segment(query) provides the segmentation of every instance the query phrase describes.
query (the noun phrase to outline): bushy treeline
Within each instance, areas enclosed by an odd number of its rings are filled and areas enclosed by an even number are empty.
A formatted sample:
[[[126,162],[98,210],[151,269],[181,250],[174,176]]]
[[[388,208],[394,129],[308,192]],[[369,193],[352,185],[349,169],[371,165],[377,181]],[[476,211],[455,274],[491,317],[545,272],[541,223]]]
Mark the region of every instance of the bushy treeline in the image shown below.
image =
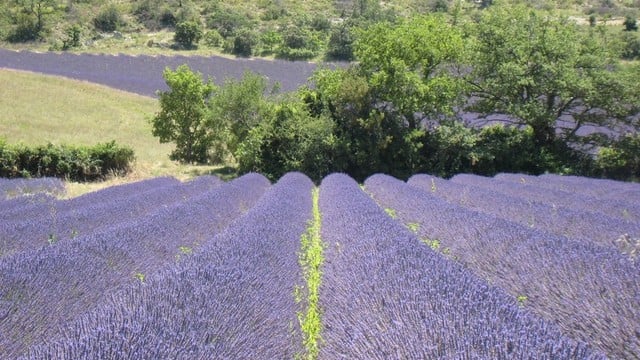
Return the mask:
[[[5,178],[57,177],[77,181],[93,181],[103,179],[108,176],[116,174],[121,175],[128,172],[134,159],[134,153],[131,148],[117,145],[114,141],[90,146],[80,146],[58,145],[49,144],[30,147],[23,145],[10,145],[0,139],[0,177]]]
[[[547,172],[628,178],[638,177],[638,135],[618,136],[640,130],[635,114],[640,111],[640,98],[636,89],[640,74],[640,68],[628,65],[622,66],[597,32],[585,31],[567,19],[520,6],[493,5],[473,22],[456,23],[454,19],[439,15],[420,16],[397,22],[378,22],[359,32],[352,50],[357,61],[348,67],[318,70],[305,86],[290,94],[276,94],[268,92],[266,79],[247,73],[242,80],[228,80],[220,86],[207,82],[184,66],[174,72],[167,68],[165,75],[170,91],[160,93],[161,112],[154,118],[154,133],[162,141],[175,141],[177,146],[172,158],[188,162],[237,162],[240,172],[258,171],[275,180],[288,171],[300,170],[317,180],[332,172],[344,172],[359,180],[381,171],[403,179],[421,171],[445,177],[462,172],[490,175],[500,172],[542,173]],[[497,114],[506,125],[482,127],[479,122],[466,125],[463,114],[475,113],[480,120],[490,120]]]

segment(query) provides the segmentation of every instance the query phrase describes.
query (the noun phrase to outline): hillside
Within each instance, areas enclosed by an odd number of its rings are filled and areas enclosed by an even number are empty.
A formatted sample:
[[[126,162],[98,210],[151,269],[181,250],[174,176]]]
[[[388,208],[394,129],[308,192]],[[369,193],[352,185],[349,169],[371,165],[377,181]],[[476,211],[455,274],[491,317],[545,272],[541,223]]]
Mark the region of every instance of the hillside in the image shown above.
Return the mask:
[[[9,143],[23,143],[27,145],[45,144],[49,142],[56,144],[92,145],[114,140],[119,144],[133,147],[137,159],[133,173],[125,179],[115,179],[102,184],[71,184],[70,195],[102,187],[152,176],[171,175],[181,177],[192,176],[193,167],[178,165],[167,158],[172,148],[171,144],[159,144],[158,140],[151,135],[151,127],[148,120],[158,109],[158,103],[155,99],[121,91],[90,83],[64,78],[17,71],[0,69],[0,83],[12,85],[0,87],[0,127],[2,135]],[[199,171],[205,171],[210,168],[204,167]]]
[[[349,48],[358,29],[373,23],[428,12],[441,12],[473,19],[482,8],[491,4],[492,0],[401,0],[381,2],[370,0],[327,0],[305,1],[288,0],[238,1],[170,0],[35,0],[31,2],[3,2],[0,6],[0,38],[3,47],[18,49],[58,50],[142,54],[220,54],[298,59],[352,59]],[[638,18],[640,5],[637,1],[624,0],[556,1],[538,0],[526,2],[532,7],[566,15],[583,24],[588,24],[590,16],[599,23],[620,27],[625,17]],[[175,42],[174,37],[179,24],[187,22],[197,25],[198,35],[185,43]],[[523,2],[515,0],[503,2]]]

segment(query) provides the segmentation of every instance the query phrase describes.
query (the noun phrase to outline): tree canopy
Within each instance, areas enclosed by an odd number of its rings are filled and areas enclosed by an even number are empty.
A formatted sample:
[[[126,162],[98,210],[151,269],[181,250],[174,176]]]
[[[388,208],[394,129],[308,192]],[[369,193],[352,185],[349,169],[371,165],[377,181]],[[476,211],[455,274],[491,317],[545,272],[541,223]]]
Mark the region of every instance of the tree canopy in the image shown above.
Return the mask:
[[[206,122],[208,110],[208,102],[215,88],[212,82],[204,82],[201,74],[192,72],[187,65],[181,65],[174,71],[166,67],[163,76],[170,90],[159,92],[160,110],[151,121],[153,128],[152,132],[154,136],[159,137],[160,143],[175,142],[176,147],[171,154],[171,159],[188,163],[207,163],[209,159],[209,151],[215,138],[213,130]]]
[[[586,126],[605,127],[612,129],[622,126],[632,126],[629,117],[635,110],[630,83],[617,69],[618,65],[604,45],[599,43],[597,37],[567,19],[520,6],[491,6],[473,28],[473,35],[471,71],[467,79],[471,90],[469,96],[474,100],[470,109],[486,115],[498,113],[508,115],[517,125],[529,125],[533,130],[536,143],[541,146],[548,146],[558,140],[563,142],[602,143],[602,134],[585,137],[578,137],[579,130]]]

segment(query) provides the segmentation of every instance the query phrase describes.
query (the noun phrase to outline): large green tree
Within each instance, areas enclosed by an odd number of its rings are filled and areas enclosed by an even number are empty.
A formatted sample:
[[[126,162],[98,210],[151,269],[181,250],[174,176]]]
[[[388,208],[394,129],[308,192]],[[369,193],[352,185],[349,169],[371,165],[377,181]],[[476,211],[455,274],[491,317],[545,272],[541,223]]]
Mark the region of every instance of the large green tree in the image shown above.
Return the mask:
[[[450,72],[451,65],[460,59],[464,49],[461,31],[447,22],[445,16],[432,15],[412,18],[398,24],[378,23],[360,33],[355,43],[355,52],[360,72],[366,79],[377,104],[386,106],[386,112],[398,114],[411,130],[421,128],[420,122],[426,116],[438,116],[452,113],[454,103],[459,97],[461,88],[459,79]]]
[[[521,6],[507,6],[498,4],[485,11],[481,19],[472,32],[474,39],[470,73],[467,80],[471,87],[470,97],[473,101],[471,109],[486,115],[495,114],[507,114],[517,125],[527,125],[532,128],[537,146],[547,148],[559,142],[589,144],[596,145],[603,142],[603,135],[580,136],[580,130],[587,126],[605,127],[611,129],[621,126],[633,126],[628,116],[634,111],[633,91],[630,85],[635,81],[618,71],[618,64],[604,46],[598,42],[596,37],[569,20]]]
[[[262,121],[263,113],[267,105],[266,92],[268,84],[265,77],[252,72],[246,72],[241,79],[227,78],[211,99],[209,106],[210,111],[207,120],[207,124],[217,135],[214,147],[217,161],[221,161],[229,155],[235,156],[239,145],[247,136],[250,130]]]
[[[163,76],[170,90],[159,92],[159,97],[161,109],[151,121],[153,128],[152,132],[154,136],[159,137],[160,143],[175,142],[176,146],[170,156],[172,160],[188,163],[207,163],[209,159],[209,151],[217,135],[207,123],[208,103],[215,87],[211,81],[204,82],[200,73],[195,73],[186,65],[181,65],[174,71],[168,68],[164,71]]]

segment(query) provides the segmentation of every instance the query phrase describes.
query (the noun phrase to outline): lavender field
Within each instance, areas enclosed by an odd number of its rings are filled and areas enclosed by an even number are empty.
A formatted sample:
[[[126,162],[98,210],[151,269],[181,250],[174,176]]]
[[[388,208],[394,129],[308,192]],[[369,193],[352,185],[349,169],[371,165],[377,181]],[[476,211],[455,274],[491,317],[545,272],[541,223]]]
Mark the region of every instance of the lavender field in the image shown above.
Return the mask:
[[[248,174],[228,182],[207,175],[184,183],[166,176],[113,187],[65,200],[58,199],[65,185],[56,179],[0,181],[0,359],[472,359],[640,359],[640,221],[636,216],[640,185],[575,177],[500,174],[493,178],[463,175],[447,180],[422,174],[403,181],[379,173],[360,184],[345,174],[329,174],[317,187],[302,173],[288,173],[272,185],[263,175]],[[309,239],[318,237],[320,247],[309,246]]]
[[[26,51],[15,51],[0,49],[0,68],[6,68],[36,72],[92,82],[141,95],[155,97],[158,90],[168,90],[162,75],[166,67],[174,69],[180,65],[187,64],[194,71],[202,73],[205,79],[209,77],[217,83],[222,83],[225,78],[240,79],[245,71],[252,71],[266,77],[271,85],[279,83],[282,91],[293,91],[306,82],[316,68],[315,64],[304,62],[295,62],[279,60],[272,61],[261,59],[233,59],[221,57],[185,56],[147,56],[78,54],[66,53],[38,53]]]

